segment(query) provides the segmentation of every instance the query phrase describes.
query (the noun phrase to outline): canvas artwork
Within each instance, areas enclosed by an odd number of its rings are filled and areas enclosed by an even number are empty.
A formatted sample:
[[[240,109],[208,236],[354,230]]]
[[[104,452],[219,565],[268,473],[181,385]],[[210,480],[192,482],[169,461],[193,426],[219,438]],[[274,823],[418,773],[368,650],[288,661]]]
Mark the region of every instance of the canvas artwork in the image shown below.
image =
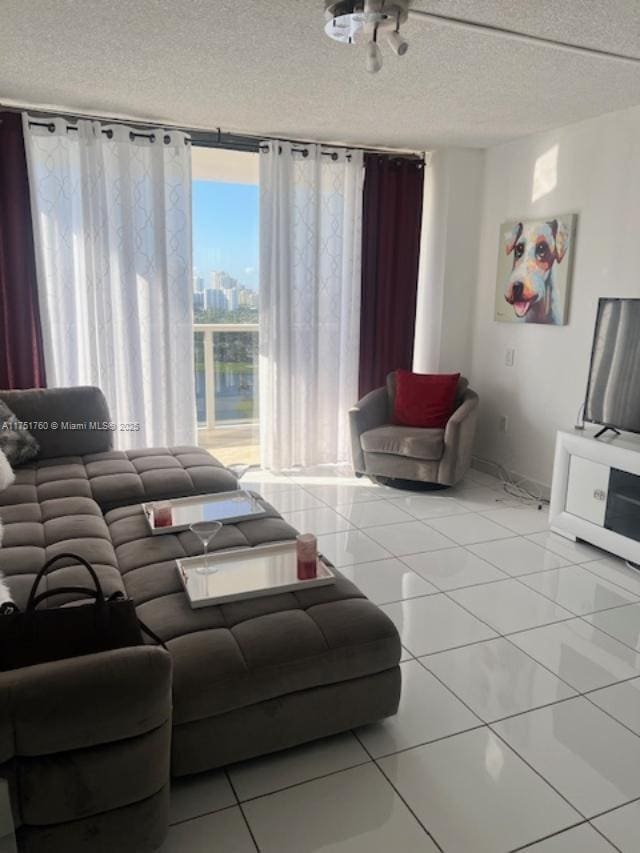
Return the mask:
[[[541,219],[506,222],[501,226],[495,301],[495,319],[502,322],[562,325],[567,324],[569,296],[572,274],[572,262],[577,217],[574,213]]]

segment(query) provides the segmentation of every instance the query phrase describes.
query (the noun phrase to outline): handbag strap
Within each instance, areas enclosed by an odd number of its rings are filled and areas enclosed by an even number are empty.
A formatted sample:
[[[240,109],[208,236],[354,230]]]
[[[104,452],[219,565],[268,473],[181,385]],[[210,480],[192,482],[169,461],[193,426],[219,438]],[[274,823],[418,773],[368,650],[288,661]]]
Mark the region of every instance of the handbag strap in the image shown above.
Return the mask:
[[[97,594],[95,590],[85,587],[71,586],[57,588],[43,592],[34,597],[33,602],[33,608],[35,608],[43,601],[54,596],[69,594],[82,594],[90,598],[97,599]]]
[[[96,603],[104,605],[105,599],[97,574],[91,565],[82,557],[78,555],[69,553],[61,553],[49,559],[38,573],[32,586],[26,608],[27,612],[35,608],[36,592],[38,585],[42,579],[56,562],[62,559],[69,559],[84,566],[91,576],[95,585],[95,591]],[[60,589],[54,592],[59,593]]]
[[[138,623],[141,630],[145,633],[159,645],[163,647],[167,652],[168,650],[166,645],[162,639],[151,629],[141,620],[138,617]]]

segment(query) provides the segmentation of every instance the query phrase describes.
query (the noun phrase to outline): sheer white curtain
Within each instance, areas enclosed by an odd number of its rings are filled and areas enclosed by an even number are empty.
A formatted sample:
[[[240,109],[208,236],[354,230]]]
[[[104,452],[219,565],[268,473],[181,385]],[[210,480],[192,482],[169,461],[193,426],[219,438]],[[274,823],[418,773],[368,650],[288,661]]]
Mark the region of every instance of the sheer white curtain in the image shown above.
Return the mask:
[[[193,364],[191,229],[191,151],[184,134],[163,130],[137,135],[131,128],[81,120],[73,130],[65,120],[57,119],[47,127],[34,126],[25,115],[24,126],[30,184],[47,379],[50,385],[60,386],[89,384],[101,387],[109,403],[113,421],[122,426],[114,437],[119,448],[195,443],[196,430]],[[140,423],[140,431],[127,430],[125,425]]]
[[[347,411],[357,401],[359,336],[363,159],[361,153],[311,145],[299,146],[273,141],[260,156],[260,420],[262,464],[276,471],[296,466],[346,462],[350,459]]]

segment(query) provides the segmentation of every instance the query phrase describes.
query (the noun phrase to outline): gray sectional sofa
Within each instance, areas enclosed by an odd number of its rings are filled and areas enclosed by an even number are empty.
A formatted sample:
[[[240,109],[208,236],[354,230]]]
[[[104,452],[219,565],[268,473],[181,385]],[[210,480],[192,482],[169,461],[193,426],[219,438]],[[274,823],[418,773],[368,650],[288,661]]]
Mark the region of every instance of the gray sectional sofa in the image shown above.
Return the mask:
[[[156,849],[166,834],[170,777],[195,773],[372,722],[396,712],[400,693],[400,639],[391,621],[344,577],[329,587],[192,610],[182,590],[174,559],[201,552],[201,545],[190,532],[151,537],[139,502],[237,488],[236,478],[207,452],[191,446],[122,452],[112,450],[112,432],[88,428],[89,424],[110,420],[104,397],[97,388],[0,392],[0,396],[22,421],[80,422],[79,430],[32,429],[42,448],[36,461],[16,469],[16,482],[0,495],[0,516],[5,523],[0,565],[18,605],[23,607],[36,572],[53,554],[72,551],[91,561],[106,591],[121,590],[135,602],[139,617],[165,641],[168,649],[145,645],[0,673],[0,775],[8,779],[21,851],[144,851]],[[218,550],[294,538],[295,532],[268,503],[266,517],[225,526],[214,542]],[[81,568],[70,564],[50,576],[49,589],[79,581]],[[49,606],[70,606],[75,602],[60,595]]]

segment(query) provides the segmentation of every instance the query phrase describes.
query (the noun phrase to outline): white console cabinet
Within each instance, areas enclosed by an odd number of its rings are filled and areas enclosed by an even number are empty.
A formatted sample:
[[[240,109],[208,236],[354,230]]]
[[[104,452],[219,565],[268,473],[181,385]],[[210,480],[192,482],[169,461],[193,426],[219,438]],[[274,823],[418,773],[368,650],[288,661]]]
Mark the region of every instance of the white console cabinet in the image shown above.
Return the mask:
[[[580,539],[635,563],[640,563],[640,437],[607,434],[597,439],[592,435],[577,430],[557,433],[550,511],[550,524],[553,531],[571,539]]]

